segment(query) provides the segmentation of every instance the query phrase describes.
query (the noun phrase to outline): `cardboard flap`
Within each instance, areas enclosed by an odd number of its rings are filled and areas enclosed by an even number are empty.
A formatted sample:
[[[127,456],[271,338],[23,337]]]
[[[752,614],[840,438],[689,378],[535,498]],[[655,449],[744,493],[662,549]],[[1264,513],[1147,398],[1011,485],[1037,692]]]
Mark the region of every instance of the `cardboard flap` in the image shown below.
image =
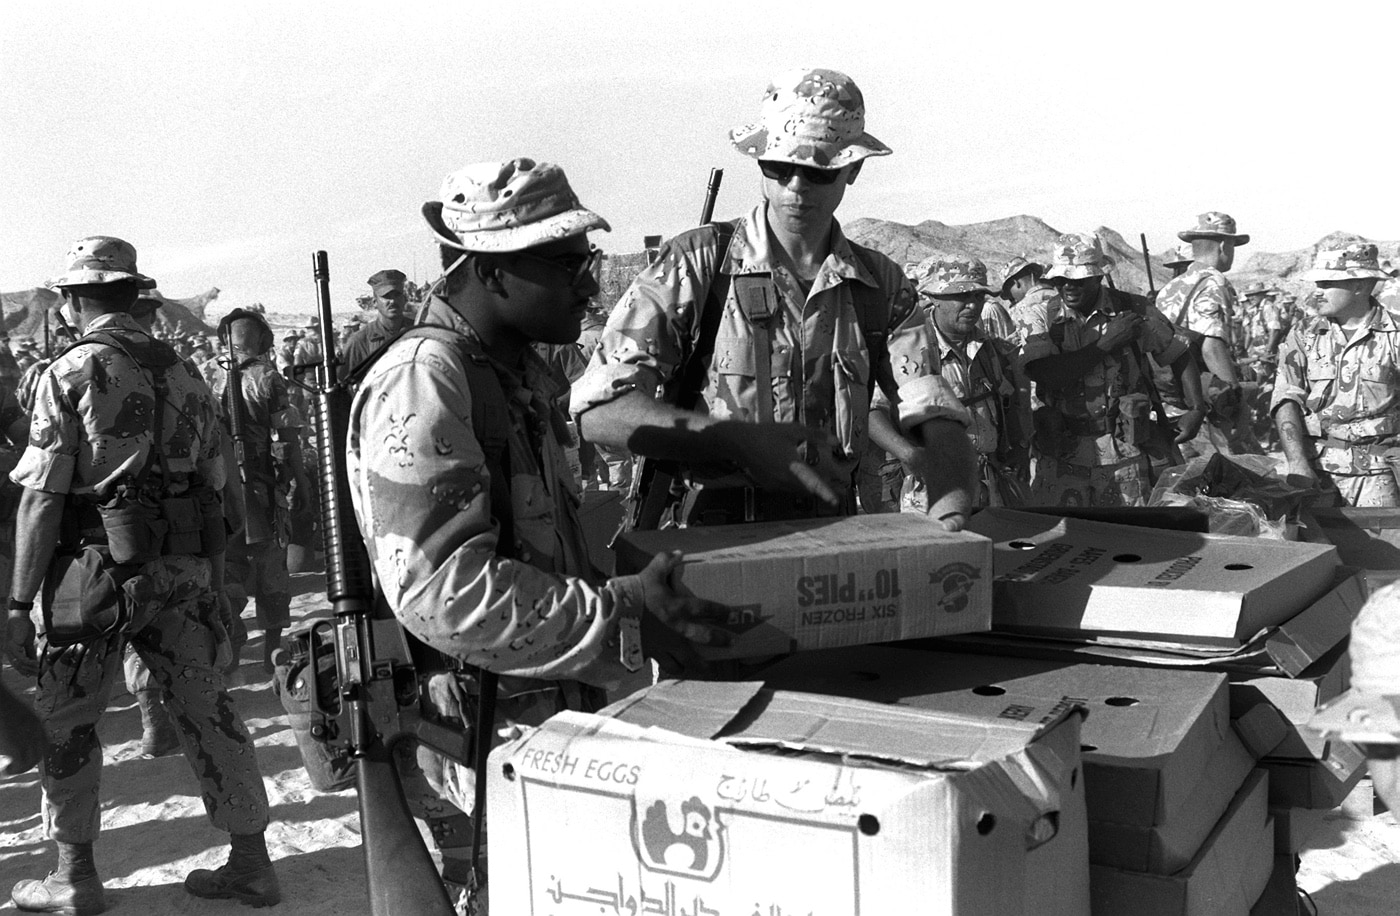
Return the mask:
[[[693,738],[706,739],[715,738],[746,707],[763,688],[763,682],[721,682],[686,680],[664,680],[651,687],[633,694],[601,710],[599,714],[645,728],[659,728]]]

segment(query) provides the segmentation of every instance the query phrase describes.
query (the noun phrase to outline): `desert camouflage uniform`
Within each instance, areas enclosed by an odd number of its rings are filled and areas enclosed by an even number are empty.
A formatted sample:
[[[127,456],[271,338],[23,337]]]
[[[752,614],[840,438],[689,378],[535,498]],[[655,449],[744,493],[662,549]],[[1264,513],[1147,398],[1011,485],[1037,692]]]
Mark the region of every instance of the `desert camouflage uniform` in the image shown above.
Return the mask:
[[[981,325],[987,334],[1000,340],[1016,345],[1018,334],[1015,322],[1005,304],[999,299],[994,296],[988,296],[984,304],[980,318]]]
[[[1029,316],[1044,306],[1056,296],[1054,288],[1048,284],[1038,281],[1026,294],[1021,301],[1010,308],[1009,313],[1016,326],[1016,334],[1010,340],[1019,347],[1024,344],[1024,329],[1031,320]]]
[[[220,639],[209,560],[190,555],[168,555],[146,564],[123,587],[133,613],[128,638],[163,688],[212,823],[223,831],[245,834],[262,832],[268,823],[268,802],[252,741],[215,665]],[[58,358],[38,381],[29,444],[11,478],[21,486],[74,499],[106,496],[118,481],[135,476],[145,464],[151,444],[153,393],[150,375],[116,349],[85,344]],[[49,741],[43,769],[45,823],[50,837],[71,844],[93,842],[99,831],[99,781],[103,755],[95,726],[109,700],[122,660],[122,641],[92,644],[83,656],[68,651],[45,663],[35,699]],[[169,390],[160,455],[170,493],[185,492],[197,476],[216,490],[225,480],[213,400],[206,386],[178,363],[165,372]],[[110,332],[140,348],[150,339],[128,314],[110,314],[95,319],[86,330]],[[41,613],[35,609],[35,624],[42,627]]]
[[[243,399],[249,483],[245,489],[246,525],[243,533],[230,540],[226,570],[226,587],[237,626],[248,597],[255,597],[258,626],[264,631],[283,629],[288,625],[291,587],[286,551],[290,533],[292,477],[290,451],[301,447],[300,437],[304,422],[300,413],[290,400],[287,381],[266,357],[258,356],[241,362],[240,377]],[[228,370],[211,360],[210,385],[221,410],[225,435],[233,435],[229,421]],[[234,652],[236,656],[246,634],[234,633]]]
[[[1238,297],[1235,290],[1223,273],[1194,261],[1182,275],[1171,280],[1158,292],[1156,308],[1176,325],[1205,337],[1216,336],[1232,346],[1236,335],[1232,329],[1239,311]]]
[[[634,390],[671,399],[678,372],[699,331],[699,308],[707,298],[711,279],[718,273],[771,275],[782,307],[770,333],[773,417],[758,417],[752,327],[730,284],[698,408],[721,420],[796,422],[835,433],[837,448],[816,454],[815,469],[853,512],[853,474],[867,446],[870,360],[851,288],[859,284],[892,291],[887,352],[901,399],[899,423],[908,430],[930,419],[947,418],[966,423],[966,415],[929,357],[934,345],[916,303],[914,290],[897,264],[868,249],[863,260],[833,221],[831,251],[808,290],[774,257],[762,203],[738,222],[728,252],[718,251],[715,231],[703,228],[680,234],[663,248],[657,261],[643,270],[613,310],[587,371],[575,386],[570,407],[575,415]],[[875,404],[884,404],[883,392],[875,391]],[[817,504],[811,514],[827,511]],[[881,273],[873,277],[866,263]]]
[[[1318,471],[1333,480],[1347,505],[1366,507],[1400,507],[1400,491],[1382,453],[1400,444],[1400,320],[1373,301],[1369,314],[1349,341],[1345,330],[1321,318],[1294,327],[1281,347],[1271,411],[1290,400],[1301,406],[1309,435],[1315,438]]]
[[[934,324],[930,308],[928,316],[929,330],[936,340],[940,357],[940,375],[964,405],[970,417],[967,433],[978,459],[980,480],[986,480],[985,467],[988,462],[998,463],[998,454],[1005,454],[1010,450],[1006,413],[1009,405],[1013,410],[1017,389],[998,340],[990,338],[979,329],[966,342],[963,348],[956,347]],[[927,490],[919,480],[905,480],[901,499],[901,511],[928,512]],[[987,506],[991,498],[983,484],[978,489],[980,506]]]
[[[473,403],[458,349],[450,343],[419,338],[396,341],[368,372],[356,394],[350,417],[347,461],[354,504],[380,588],[404,627],[430,646],[473,665],[485,664],[502,674],[499,725],[507,732],[517,723],[535,725],[564,708],[586,707],[578,681],[612,687],[633,674],[622,664],[620,629],[638,621],[644,607],[638,577],[620,576],[595,585],[578,514],[579,494],[567,468],[565,419],[554,403],[559,393],[544,362],[527,350],[524,371],[493,363],[508,402],[511,427],[506,451],[510,466],[515,558],[497,556],[497,533],[490,510],[490,483],[485,453],[472,428]],[[472,809],[471,771],[419,754],[433,788],[467,813]],[[475,333],[449,304],[434,297],[425,309],[425,322],[454,328],[475,338]],[[437,817],[448,813],[434,793],[415,788],[409,795],[417,813]]]
[[[1141,446],[1150,438],[1150,375],[1128,347],[1106,354],[1089,373],[1058,392],[1037,384],[1034,415],[1037,462],[1031,497],[1032,504],[1120,506],[1145,505],[1150,492],[1149,461]],[[1112,315],[1101,308],[1107,297],[1118,297],[1120,308],[1128,308],[1129,295],[1104,287],[1099,305],[1086,317],[1065,306],[1057,296],[1036,307],[1021,310],[1022,367],[1044,357],[1093,347]],[[1167,366],[1188,349],[1159,309],[1142,302],[1140,310],[1145,317],[1138,340],[1139,349]]]
[[[4,475],[0,480],[0,586],[8,590],[13,576],[16,546],[16,516],[20,494],[19,489],[8,477],[17,464],[24,444],[11,442],[6,434],[12,425],[27,418],[27,413],[17,402],[15,388],[7,387],[0,390],[0,474]]]

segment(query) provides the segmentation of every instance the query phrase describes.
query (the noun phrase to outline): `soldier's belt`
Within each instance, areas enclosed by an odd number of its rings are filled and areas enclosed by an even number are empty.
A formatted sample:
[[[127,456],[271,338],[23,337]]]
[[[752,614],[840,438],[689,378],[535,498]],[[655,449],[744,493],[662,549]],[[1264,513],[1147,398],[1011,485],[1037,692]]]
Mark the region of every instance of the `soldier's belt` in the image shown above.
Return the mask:
[[[1389,443],[1354,443],[1331,436],[1313,438],[1316,444],[1323,448],[1342,449],[1347,450],[1355,454],[1360,453],[1382,461],[1389,460],[1400,460],[1400,446],[1393,442]]]

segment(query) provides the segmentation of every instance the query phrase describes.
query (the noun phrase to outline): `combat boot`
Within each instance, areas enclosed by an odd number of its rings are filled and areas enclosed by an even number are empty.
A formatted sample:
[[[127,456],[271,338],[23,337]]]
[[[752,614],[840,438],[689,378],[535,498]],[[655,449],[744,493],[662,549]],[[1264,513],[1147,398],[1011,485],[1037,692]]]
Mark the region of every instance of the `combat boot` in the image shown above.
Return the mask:
[[[92,843],[78,844],[58,842],[59,860],[55,870],[43,879],[19,881],[12,890],[12,901],[20,911],[63,914],[67,916],[94,916],[105,911],[102,883],[95,868]]]
[[[273,906],[280,902],[280,887],[266,848],[264,834],[231,834],[231,849],[228,862],[216,870],[196,869],[187,876],[184,883],[187,892],[197,897],[219,899],[235,899],[242,903],[255,907]]]
[[[282,628],[269,628],[264,631],[263,653],[263,670],[270,675],[275,669],[275,664],[272,659],[272,655],[281,646]]]
[[[178,730],[163,701],[159,687],[136,691],[136,696],[141,713],[143,733],[140,751],[143,757],[153,758],[165,756],[180,749],[180,742]]]

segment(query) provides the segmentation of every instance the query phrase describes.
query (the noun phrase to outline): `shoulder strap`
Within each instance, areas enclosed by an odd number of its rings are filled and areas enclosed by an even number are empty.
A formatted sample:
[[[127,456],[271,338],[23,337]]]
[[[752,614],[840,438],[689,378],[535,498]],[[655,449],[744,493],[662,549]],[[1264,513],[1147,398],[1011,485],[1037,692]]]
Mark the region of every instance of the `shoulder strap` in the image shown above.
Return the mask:
[[[425,324],[412,327],[397,339],[425,338],[456,347],[460,355],[472,404],[473,432],[484,451],[491,482],[490,502],[492,515],[498,525],[497,556],[513,557],[514,553],[513,510],[510,495],[509,443],[510,423],[506,399],[500,380],[481,347],[465,335],[447,326]],[[372,362],[388,348],[383,348],[368,362]]]
[[[1193,297],[1199,288],[1210,278],[1209,274],[1203,272],[1185,296],[1177,315],[1173,322],[1175,326],[1182,327]]]
[[[79,346],[86,344],[97,344],[118,350],[139,367],[151,373],[154,398],[152,425],[152,442],[145,462],[134,478],[133,483],[138,489],[144,488],[159,455],[163,432],[164,406],[168,399],[168,387],[165,375],[167,369],[180,361],[179,355],[171,347],[153,338],[139,348],[146,358],[142,359],[133,353],[129,342],[111,332],[99,330],[87,334],[64,349],[60,356]],[[167,481],[165,463],[160,462],[162,492],[166,493]]]
[[[685,410],[693,410],[698,403],[720,323],[731,277],[722,268],[737,227],[736,221],[710,223],[715,232],[717,260],[707,293],[700,302],[699,329],[678,373],[676,406]]]
[[[880,275],[861,246],[852,243],[851,248],[856,257],[876,281],[877,286],[871,287],[857,283],[852,286],[853,303],[856,309],[869,356],[871,377],[867,382],[867,387],[872,397],[877,384],[883,389],[891,404],[899,403],[892,370],[889,364],[888,341],[892,292],[880,285]]]

